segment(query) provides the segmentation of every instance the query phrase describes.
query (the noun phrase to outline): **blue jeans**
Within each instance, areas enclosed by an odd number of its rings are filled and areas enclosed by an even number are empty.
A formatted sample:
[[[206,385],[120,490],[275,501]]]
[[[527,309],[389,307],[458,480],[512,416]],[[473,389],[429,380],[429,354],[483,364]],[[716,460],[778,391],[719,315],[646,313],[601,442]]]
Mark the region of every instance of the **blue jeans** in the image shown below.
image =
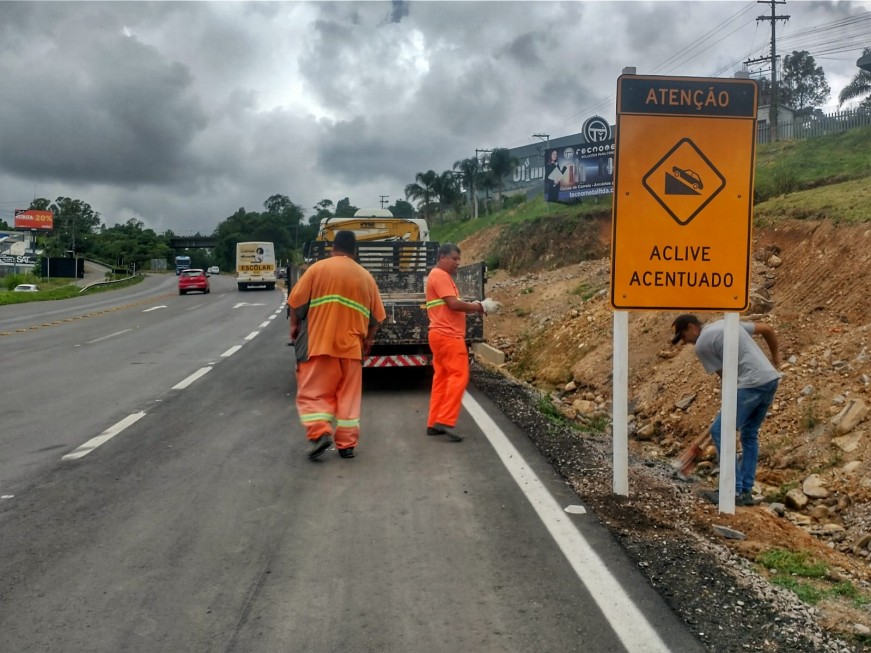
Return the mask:
[[[736,493],[750,492],[754,486],[759,449],[758,432],[776,393],[780,380],[776,379],[764,385],[750,388],[738,388],[737,393],[736,430],[740,430],[740,437],[742,453],[736,465]],[[721,437],[721,415],[719,411],[710,428],[710,432],[719,456]]]

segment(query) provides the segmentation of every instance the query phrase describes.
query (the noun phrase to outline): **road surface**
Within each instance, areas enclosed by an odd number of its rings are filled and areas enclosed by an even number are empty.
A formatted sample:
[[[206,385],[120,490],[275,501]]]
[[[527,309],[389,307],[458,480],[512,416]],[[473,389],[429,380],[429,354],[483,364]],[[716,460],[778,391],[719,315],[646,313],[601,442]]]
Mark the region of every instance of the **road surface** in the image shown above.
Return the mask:
[[[64,301],[0,307],[0,357],[7,372],[0,413],[0,651],[84,653],[211,651],[437,652],[480,651],[694,652],[704,651],[522,433],[472,387],[459,426],[469,435],[462,444],[424,435],[429,378],[418,371],[366,370],[361,439],[355,459],[343,460],[332,449],[318,462],[307,461],[305,440],[294,406],[295,383],[281,291],[237,292],[232,275],[212,276],[212,293],[178,296],[175,276],[152,276],[134,288]]]

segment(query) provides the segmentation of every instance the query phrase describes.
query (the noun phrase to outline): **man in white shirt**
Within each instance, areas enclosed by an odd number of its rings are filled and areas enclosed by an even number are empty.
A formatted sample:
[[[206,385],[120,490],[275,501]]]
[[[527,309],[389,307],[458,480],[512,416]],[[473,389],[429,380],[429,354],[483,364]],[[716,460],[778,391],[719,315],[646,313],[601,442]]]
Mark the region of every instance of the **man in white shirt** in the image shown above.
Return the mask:
[[[758,432],[775,395],[781,376],[775,366],[780,364],[777,338],[773,328],[767,324],[759,322],[741,322],[739,331],[736,429],[740,431],[742,453],[736,468],[736,505],[745,506],[756,505],[751,493],[755,479],[759,448]],[[695,353],[706,371],[722,376],[723,361],[724,319],[703,325],[695,315],[685,314],[677,317],[672,324],[673,332],[672,345],[681,342],[695,345]],[[721,416],[719,411],[709,429],[719,456],[721,436]],[[754,334],[761,335],[766,342],[770,351],[772,364],[752,338]],[[719,504],[718,492],[706,493],[707,499]]]

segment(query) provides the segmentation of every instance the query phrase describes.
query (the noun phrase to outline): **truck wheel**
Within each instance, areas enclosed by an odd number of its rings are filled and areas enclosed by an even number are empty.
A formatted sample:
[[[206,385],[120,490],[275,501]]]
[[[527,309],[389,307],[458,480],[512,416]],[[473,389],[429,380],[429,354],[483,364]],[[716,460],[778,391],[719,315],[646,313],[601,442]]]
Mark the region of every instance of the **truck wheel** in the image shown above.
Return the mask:
[[[275,283],[274,282],[272,283],[268,283],[266,284],[267,290],[272,291],[274,291],[275,287]]]

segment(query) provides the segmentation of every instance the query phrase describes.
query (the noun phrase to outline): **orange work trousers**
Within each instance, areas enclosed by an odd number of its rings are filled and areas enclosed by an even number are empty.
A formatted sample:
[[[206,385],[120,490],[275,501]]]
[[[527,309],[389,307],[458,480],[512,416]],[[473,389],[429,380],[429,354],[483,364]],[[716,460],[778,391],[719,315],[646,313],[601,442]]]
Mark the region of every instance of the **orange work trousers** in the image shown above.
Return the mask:
[[[434,370],[427,426],[431,427],[437,424],[449,427],[455,426],[461,410],[462,398],[469,381],[469,364],[468,353],[464,338],[452,338],[431,330],[428,335],[429,344],[433,354],[433,364]]]
[[[315,440],[324,434],[332,434],[337,450],[357,446],[359,435],[362,383],[362,361],[358,360],[328,356],[313,356],[307,361],[298,364],[296,406],[308,440]],[[334,418],[336,422],[335,433],[331,432]]]

